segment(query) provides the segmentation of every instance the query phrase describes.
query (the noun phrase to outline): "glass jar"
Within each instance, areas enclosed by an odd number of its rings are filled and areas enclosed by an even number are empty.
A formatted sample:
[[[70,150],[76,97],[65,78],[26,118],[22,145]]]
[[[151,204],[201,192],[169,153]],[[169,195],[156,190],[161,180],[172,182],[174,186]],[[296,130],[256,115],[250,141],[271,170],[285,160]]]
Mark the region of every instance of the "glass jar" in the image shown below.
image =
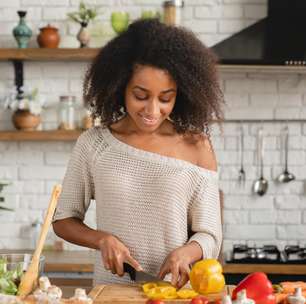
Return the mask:
[[[168,25],[179,25],[181,24],[182,14],[182,9],[184,6],[184,1],[182,0],[168,0],[170,1],[165,1],[163,2],[164,12],[164,23]]]
[[[77,129],[77,113],[76,100],[75,96],[60,96],[60,99],[58,111],[58,129],[65,130],[73,130]]]

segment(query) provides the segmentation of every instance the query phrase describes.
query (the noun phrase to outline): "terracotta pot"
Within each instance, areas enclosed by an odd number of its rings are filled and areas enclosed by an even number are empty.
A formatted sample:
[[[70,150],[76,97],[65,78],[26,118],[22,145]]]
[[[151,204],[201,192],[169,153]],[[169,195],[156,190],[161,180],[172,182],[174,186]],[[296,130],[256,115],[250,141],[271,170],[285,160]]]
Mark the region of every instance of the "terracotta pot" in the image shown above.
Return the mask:
[[[27,110],[18,110],[14,112],[12,118],[13,123],[16,129],[26,131],[32,131],[36,129],[40,123],[41,122],[41,118],[40,115],[35,115],[31,113]]]
[[[44,27],[40,28],[40,33],[37,38],[37,41],[40,47],[43,48],[57,48],[59,44],[60,40],[60,36],[57,28],[52,26],[48,24],[46,27]]]

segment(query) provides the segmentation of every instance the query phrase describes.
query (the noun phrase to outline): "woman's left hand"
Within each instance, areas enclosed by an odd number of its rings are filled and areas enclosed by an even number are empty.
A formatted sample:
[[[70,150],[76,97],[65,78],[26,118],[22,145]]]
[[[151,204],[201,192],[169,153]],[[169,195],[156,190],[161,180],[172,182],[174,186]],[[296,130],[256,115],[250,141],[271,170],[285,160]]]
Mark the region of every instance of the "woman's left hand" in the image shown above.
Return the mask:
[[[176,287],[180,288],[184,286],[189,280],[190,265],[191,264],[198,260],[202,258],[202,251],[198,243],[194,242],[191,242],[174,250],[168,255],[163,264],[158,275],[159,278],[164,279],[167,273],[172,273],[171,284]]]

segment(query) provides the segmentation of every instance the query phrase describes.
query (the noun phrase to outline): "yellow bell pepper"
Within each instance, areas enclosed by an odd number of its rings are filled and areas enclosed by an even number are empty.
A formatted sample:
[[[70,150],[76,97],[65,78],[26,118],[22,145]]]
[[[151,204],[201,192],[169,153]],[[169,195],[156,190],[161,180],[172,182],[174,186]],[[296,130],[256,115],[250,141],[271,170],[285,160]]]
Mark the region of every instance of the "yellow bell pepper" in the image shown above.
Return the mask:
[[[201,294],[217,293],[223,290],[225,285],[225,281],[224,277],[222,273],[222,266],[217,260],[213,259],[208,259],[202,260],[194,264],[191,270],[190,275],[190,282],[193,289],[197,292]]]
[[[191,289],[181,289],[177,291],[177,294],[178,298],[183,299],[191,299],[199,295],[198,294],[196,291],[195,291]]]
[[[150,283],[146,283],[142,285],[142,290],[143,288],[144,293],[146,293],[151,289],[157,287],[157,284],[152,282],[148,282]]]
[[[146,292],[147,297],[151,299],[161,299],[159,300],[166,299],[176,299],[177,297],[176,290],[174,287],[170,286],[162,286],[158,287],[154,287],[150,289]]]

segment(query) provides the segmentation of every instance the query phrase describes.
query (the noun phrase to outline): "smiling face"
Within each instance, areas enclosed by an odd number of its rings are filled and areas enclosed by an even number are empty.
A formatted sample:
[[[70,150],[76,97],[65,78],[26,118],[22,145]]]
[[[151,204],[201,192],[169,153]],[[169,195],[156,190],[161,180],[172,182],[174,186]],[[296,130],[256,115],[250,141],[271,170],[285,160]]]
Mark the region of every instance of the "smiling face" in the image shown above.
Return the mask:
[[[139,65],[135,67],[133,75],[126,88],[125,93],[125,104],[127,113],[139,131],[148,132],[153,132],[159,128],[164,121],[168,118],[172,111],[175,103],[177,88],[176,84],[168,72],[154,67]]]

